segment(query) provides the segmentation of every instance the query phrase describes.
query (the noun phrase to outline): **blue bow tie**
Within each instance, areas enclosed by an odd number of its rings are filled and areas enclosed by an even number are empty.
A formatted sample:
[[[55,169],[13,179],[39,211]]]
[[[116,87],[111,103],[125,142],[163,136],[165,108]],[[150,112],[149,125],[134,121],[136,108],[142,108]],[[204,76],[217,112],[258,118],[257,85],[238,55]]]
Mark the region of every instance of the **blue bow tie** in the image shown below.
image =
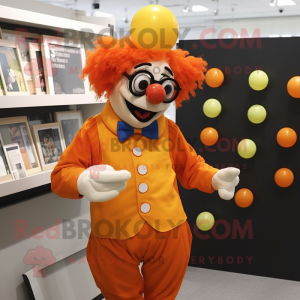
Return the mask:
[[[117,132],[120,142],[122,142],[124,141],[134,134],[134,128],[129,125],[123,121],[118,121],[117,128]],[[150,139],[158,139],[159,133],[157,120],[156,120],[150,124],[150,125],[144,128],[142,128],[142,130],[141,134],[146,137]]]

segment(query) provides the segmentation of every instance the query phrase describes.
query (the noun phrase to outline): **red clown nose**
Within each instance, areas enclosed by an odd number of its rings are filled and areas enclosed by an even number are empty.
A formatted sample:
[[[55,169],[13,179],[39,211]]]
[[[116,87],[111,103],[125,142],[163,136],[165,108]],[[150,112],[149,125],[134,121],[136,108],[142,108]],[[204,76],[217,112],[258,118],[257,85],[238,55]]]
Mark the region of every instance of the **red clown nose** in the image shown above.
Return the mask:
[[[162,103],[165,99],[166,97],[166,93],[164,88],[162,85],[155,83],[156,84],[151,84],[146,90],[146,95],[149,102],[153,104],[158,104]]]

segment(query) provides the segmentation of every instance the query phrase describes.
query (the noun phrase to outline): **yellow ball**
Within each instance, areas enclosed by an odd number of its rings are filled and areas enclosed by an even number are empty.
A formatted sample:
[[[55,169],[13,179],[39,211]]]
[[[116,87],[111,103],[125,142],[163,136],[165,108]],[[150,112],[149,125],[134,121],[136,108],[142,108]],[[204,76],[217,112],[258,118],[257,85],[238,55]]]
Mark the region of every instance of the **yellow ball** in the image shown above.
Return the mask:
[[[240,142],[238,145],[238,153],[242,158],[247,159],[252,158],[255,154],[257,149],[256,145],[252,140],[248,139],[245,139],[241,141]]]
[[[203,212],[199,214],[196,220],[196,224],[199,229],[203,231],[207,231],[211,229],[213,226],[215,221],[214,217],[211,213],[207,212]]]
[[[259,105],[254,105],[250,107],[247,114],[248,116],[248,118],[252,123],[257,124],[262,123],[265,119],[267,114],[266,110],[263,106]]]
[[[171,11],[165,7],[160,5],[148,5],[137,12],[133,18],[131,23],[130,30],[131,40],[137,47],[146,49],[157,50],[163,50],[168,51],[172,49],[175,44],[177,40],[179,31],[177,19]]]
[[[267,75],[264,71],[258,70],[256,70],[251,73],[249,77],[249,84],[251,88],[257,91],[260,91],[266,88],[268,84],[269,80]]]
[[[219,101],[215,99],[211,98],[206,101],[203,106],[203,110],[205,115],[210,118],[214,118],[218,116],[220,114],[222,107]]]

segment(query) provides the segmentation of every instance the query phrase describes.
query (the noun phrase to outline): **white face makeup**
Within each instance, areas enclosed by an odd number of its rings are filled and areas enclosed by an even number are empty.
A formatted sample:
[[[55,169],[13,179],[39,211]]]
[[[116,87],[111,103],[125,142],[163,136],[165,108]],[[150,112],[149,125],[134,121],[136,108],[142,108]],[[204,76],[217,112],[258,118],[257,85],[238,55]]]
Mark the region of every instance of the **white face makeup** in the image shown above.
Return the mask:
[[[113,90],[110,99],[111,106],[120,119],[135,128],[143,128],[151,124],[155,120],[159,118],[169,107],[171,103],[166,103],[152,104],[147,98],[146,94],[141,96],[137,96],[132,93],[132,91],[137,94],[150,84],[150,78],[145,73],[135,79],[132,83],[131,90],[129,86],[129,79],[125,76],[123,76]],[[134,67],[129,74],[130,75],[141,70],[145,70],[151,73],[156,81],[160,80],[167,77],[174,79],[173,73],[169,65],[164,61],[155,61],[150,63],[142,63]],[[167,93],[169,87],[164,87]]]

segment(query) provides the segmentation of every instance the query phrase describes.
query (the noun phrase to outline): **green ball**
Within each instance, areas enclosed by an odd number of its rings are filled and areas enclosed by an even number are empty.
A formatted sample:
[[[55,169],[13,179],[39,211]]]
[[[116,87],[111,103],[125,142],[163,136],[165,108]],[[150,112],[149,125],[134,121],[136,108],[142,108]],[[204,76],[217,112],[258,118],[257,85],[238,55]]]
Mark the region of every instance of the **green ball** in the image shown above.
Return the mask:
[[[257,149],[256,145],[252,140],[248,139],[245,139],[241,141],[240,142],[238,145],[238,154],[243,158],[247,159],[252,158],[255,154]]]
[[[269,80],[267,75],[264,71],[258,70],[256,70],[252,72],[249,77],[249,84],[251,88],[257,91],[260,91],[266,88],[268,84]]]
[[[252,123],[257,124],[262,123],[265,119],[267,114],[266,110],[263,106],[259,105],[254,105],[250,107],[247,114],[248,116],[248,118]]]
[[[215,99],[209,99],[204,103],[203,107],[203,111],[206,116],[210,118],[214,118],[218,116],[220,114],[222,107],[219,101]]]
[[[211,213],[207,212],[203,212],[199,214],[196,220],[196,224],[199,229],[203,231],[207,231],[211,229],[213,226],[215,221],[214,217]]]

